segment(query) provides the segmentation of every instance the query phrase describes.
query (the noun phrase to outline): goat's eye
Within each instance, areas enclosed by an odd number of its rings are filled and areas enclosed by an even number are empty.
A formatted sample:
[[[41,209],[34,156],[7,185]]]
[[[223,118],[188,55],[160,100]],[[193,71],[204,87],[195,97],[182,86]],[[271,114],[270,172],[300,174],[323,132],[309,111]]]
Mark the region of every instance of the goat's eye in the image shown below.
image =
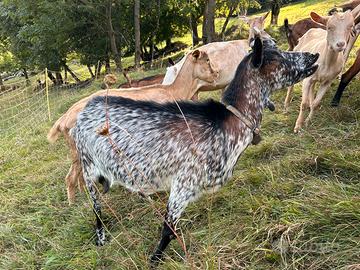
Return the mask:
[[[208,64],[210,62],[208,58],[206,61]]]

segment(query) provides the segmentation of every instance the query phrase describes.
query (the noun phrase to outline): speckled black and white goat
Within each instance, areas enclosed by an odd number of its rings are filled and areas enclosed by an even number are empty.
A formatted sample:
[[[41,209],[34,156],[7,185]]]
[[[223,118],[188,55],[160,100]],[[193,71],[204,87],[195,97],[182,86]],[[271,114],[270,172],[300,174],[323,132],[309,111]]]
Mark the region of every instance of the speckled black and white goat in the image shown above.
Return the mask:
[[[175,226],[186,206],[208,191],[214,191],[224,185],[232,175],[233,169],[240,155],[252,142],[261,122],[265,99],[269,96],[270,92],[296,83],[315,72],[317,68],[314,64],[319,56],[308,53],[282,52],[272,48],[264,48],[261,39],[257,38],[254,43],[253,51],[247,55],[237,68],[235,77],[224,93],[222,103],[211,100],[202,102],[183,102],[162,104],[138,101],[117,97],[98,97],[93,99],[79,115],[76,126],[70,131],[75,140],[83,168],[84,178],[92,198],[97,219],[96,230],[98,244],[104,244],[105,238],[104,230],[100,219],[100,206],[97,200],[94,185],[97,180],[109,186],[119,184],[134,192],[149,194],[159,191],[170,190],[166,216],[160,242],[151,259],[154,263],[162,258],[163,252],[169,243],[174,238]],[[109,132],[103,136],[95,131],[104,124],[107,114],[109,121]],[[187,121],[178,108],[180,107]]]

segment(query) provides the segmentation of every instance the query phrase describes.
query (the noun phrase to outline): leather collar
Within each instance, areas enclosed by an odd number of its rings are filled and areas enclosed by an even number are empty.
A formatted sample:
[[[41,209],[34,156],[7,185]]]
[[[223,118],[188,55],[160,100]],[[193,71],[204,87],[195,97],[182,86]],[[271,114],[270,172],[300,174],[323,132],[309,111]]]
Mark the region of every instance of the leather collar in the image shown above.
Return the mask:
[[[248,128],[252,130],[253,134],[253,138],[252,143],[253,145],[257,145],[261,140],[260,131],[259,127],[255,124],[252,123],[246,116],[233,106],[227,104],[222,101],[222,102],[226,108],[228,110],[231,112],[245,124]]]

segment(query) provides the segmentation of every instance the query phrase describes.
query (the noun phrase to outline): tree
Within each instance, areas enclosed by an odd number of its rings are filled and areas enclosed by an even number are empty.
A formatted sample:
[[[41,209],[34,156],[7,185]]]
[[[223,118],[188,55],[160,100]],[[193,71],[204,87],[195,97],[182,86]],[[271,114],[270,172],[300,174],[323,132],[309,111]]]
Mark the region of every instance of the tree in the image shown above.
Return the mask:
[[[217,1],[217,15],[222,15],[226,14],[226,16],[225,20],[221,29],[220,35],[222,39],[223,41],[224,39],[224,35],[228,24],[230,20],[230,19],[236,11],[242,15],[246,15],[249,8],[258,8],[260,7],[259,3],[255,0],[220,0],[222,1]]]
[[[134,19],[135,37],[135,66],[137,70],[140,66],[141,54],[140,35],[140,0],[135,0],[134,7]]]
[[[115,36],[115,34],[112,21],[112,10],[113,2],[112,0],[108,0],[108,3],[106,9],[107,29],[109,37],[111,48],[111,50],[113,54],[116,66],[116,68],[118,72],[122,71],[121,56],[118,50],[116,41]]]
[[[215,0],[206,0],[204,13],[203,20],[203,28],[202,26],[203,31],[203,35],[202,39],[204,44],[210,43],[214,41],[215,37],[215,26],[214,22],[215,16],[215,9],[216,5]]]

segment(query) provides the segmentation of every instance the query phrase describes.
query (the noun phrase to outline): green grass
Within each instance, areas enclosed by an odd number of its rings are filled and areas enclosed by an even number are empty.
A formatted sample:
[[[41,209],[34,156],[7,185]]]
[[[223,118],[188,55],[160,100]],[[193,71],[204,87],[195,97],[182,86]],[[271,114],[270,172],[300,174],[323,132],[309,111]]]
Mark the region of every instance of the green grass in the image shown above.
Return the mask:
[[[293,135],[292,130],[296,119],[300,101],[300,87],[296,85],[293,103],[288,114],[282,113],[285,91],[276,92],[272,98],[278,107],[275,113],[266,111],[262,125],[262,143],[247,149],[236,166],[232,180],[218,192],[210,196],[205,196],[188,207],[179,225],[189,256],[188,260],[183,260],[184,252],[177,242],[173,241],[167,251],[168,256],[159,269],[349,269],[350,265],[360,264],[360,109],[359,80],[355,81],[346,89],[340,108],[331,108],[329,104],[338,82],[334,82],[310,126],[301,135]],[[36,103],[28,121],[25,117],[30,111],[20,115],[13,121],[19,127],[10,133],[1,126],[0,147],[0,269],[147,269],[149,256],[157,243],[161,221],[153,209],[165,210],[166,194],[154,195],[152,204],[121,188],[112,189],[109,194],[103,197],[104,219],[112,239],[103,247],[95,247],[94,242],[93,221],[94,217],[86,195],[78,193],[76,205],[68,207],[64,179],[70,164],[69,152],[62,139],[52,146],[47,143],[46,135],[51,125],[47,120],[47,107]],[[87,88],[75,91],[61,90],[50,92],[50,104],[53,122],[77,100],[97,90],[101,83],[100,79]],[[282,8],[280,22],[286,16],[292,22],[307,16],[308,11],[313,9],[323,14],[335,1],[309,1]],[[135,78],[159,72],[163,69],[133,73],[130,77]],[[201,98],[219,98],[219,92],[202,93]],[[0,110],[8,104],[12,106],[10,94],[8,102],[0,95]],[[279,28],[273,28],[273,33],[280,37]],[[279,44],[286,48],[283,37]],[[111,206],[112,211],[107,207],[105,201]],[[0,120],[5,119],[0,113]]]

